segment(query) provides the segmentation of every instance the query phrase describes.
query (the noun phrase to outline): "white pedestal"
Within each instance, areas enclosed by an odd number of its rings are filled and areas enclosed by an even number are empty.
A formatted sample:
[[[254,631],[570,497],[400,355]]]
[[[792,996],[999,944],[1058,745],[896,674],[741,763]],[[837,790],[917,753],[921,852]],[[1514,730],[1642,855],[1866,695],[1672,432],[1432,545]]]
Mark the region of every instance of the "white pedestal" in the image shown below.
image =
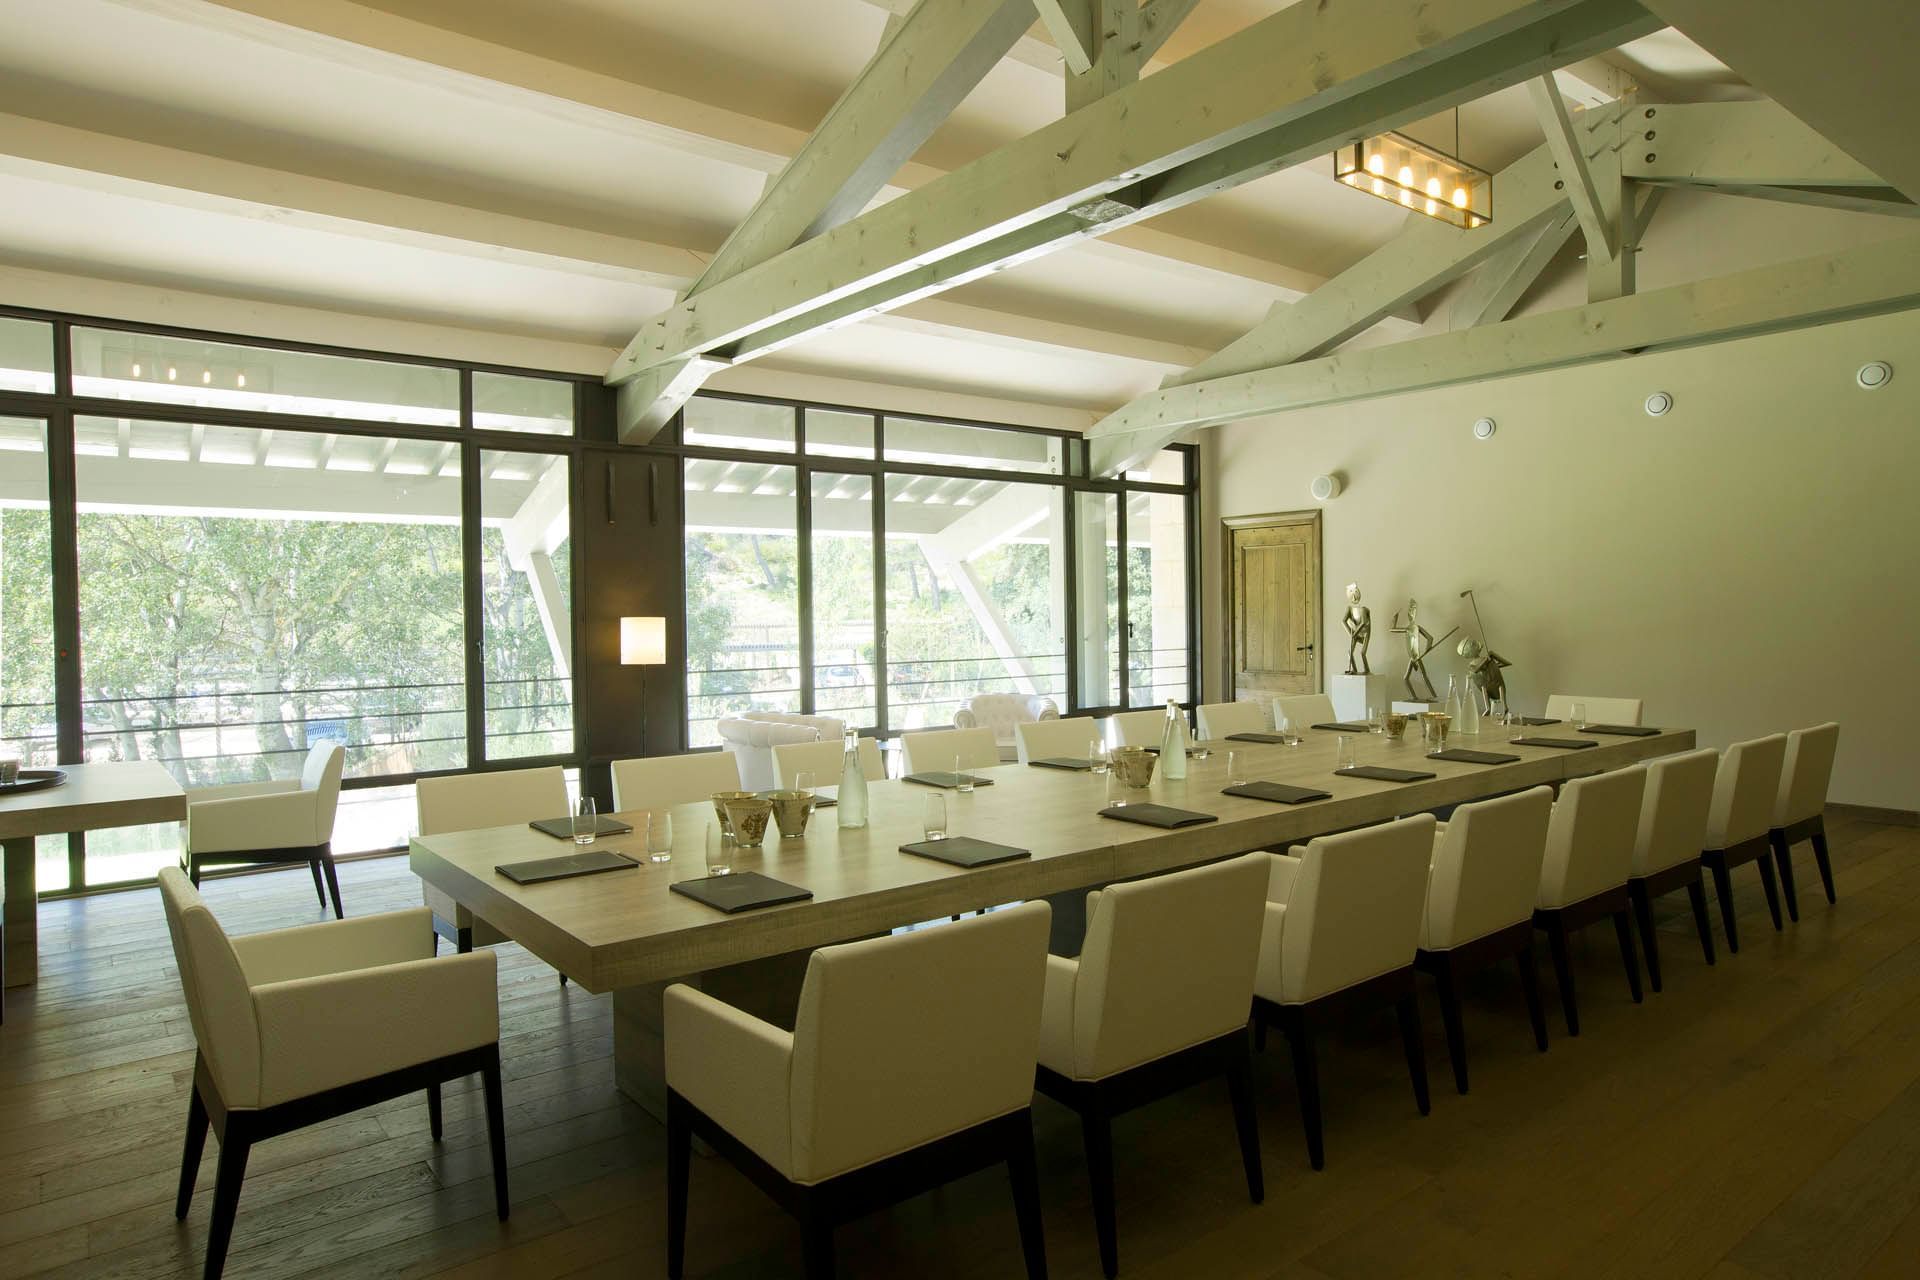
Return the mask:
[[[1430,701],[1420,701],[1395,699],[1391,704],[1392,711],[1415,715],[1430,711],[1444,710],[1444,700],[1437,699]]]
[[[1357,722],[1365,719],[1369,707],[1385,707],[1392,697],[1392,679],[1386,675],[1377,673],[1368,675],[1334,674],[1329,677],[1329,693],[1338,721]]]

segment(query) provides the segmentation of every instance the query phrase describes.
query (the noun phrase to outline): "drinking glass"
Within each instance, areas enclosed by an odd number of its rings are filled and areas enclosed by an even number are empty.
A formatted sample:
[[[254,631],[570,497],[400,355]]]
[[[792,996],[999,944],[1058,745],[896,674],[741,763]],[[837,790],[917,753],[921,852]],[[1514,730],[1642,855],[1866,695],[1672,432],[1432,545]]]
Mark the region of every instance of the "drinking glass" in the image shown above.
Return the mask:
[[[1302,741],[1298,726],[1290,716],[1280,715],[1278,719],[1278,732],[1283,740],[1283,746],[1293,747],[1300,745]]]
[[[1228,783],[1230,787],[1243,785],[1249,781],[1249,752],[1240,750],[1228,750],[1227,755],[1227,765]]]
[[[956,754],[952,768],[956,778],[956,790],[962,794],[971,794],[975,788],[972,776],[969,772],[962,769],[962,758]]]
[[[808,769],[797,772],[795,779],[795,789],[812,794],[816,792],[817,782],[816,772]]]
[[[1342,734],[1338,738],[1336,771],[1346,771],[1357,767],[1356,750],[1356,740],[1354,736]]]
[[[571,818],[571,830],[573,842],[577,845],[583,846],[593,843],[597,835],[597,822],[595,800],[590,796],[582,795],[579,800]]]
[[[0,749],[0,786],[12,786],[16,784],[21,766],[21,756],[7,749]]]
[[[705,860],[709,876],[723,876],[731,873],[735,847],[733,838],[717,820],[708,824],[705,839]]]
[[[646,845],[649,861],[656,863],[670,862],[672,855],[673,834],[671,817],[666,812],[649,813],[647,820]]]
[[[1098,775],[1108,774],[1110,765],[1107,748],[1103,742],[1097,740],[1090,743],[1087,752],[1091,773]]]
[[[1571,706],[1569,719],[1570,727],[1577,729],[1586,728],[1588,714],[1586,704],[1577,702]]]
[[[929,841],[945,840],[948,835],[948,822],[946,801],[944,795],[933,794],[926,797],[924,824],[924,838]]]
[[[1385,709],[1377,704],[1368,707],[1366,714],[1369,732],[1375,734],[1380,734],[1384,732]]]
[[[1129,803],[1130,792],[1117,770],[1109,770],[1105,782],[1105,799],[1107,807],[1123,807]]]

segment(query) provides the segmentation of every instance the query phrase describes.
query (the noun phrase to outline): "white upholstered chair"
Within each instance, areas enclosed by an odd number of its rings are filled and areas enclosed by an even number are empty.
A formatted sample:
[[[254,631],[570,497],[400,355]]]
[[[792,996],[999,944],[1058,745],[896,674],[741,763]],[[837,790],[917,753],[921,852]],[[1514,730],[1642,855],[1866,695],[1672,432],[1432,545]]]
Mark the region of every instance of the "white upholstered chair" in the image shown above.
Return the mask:
[[[816,787],[838,786],[844,766],[844,742],[837,740],[784,744],[773,748],[774,786],[783,789],[797,786],[800,772],[813,772]],[[858,751],[863,773],[869,782],[883,780],[886,776],[884,759],[876,739],[863,736],[858,739]]]
[[[1585,705],[1587,723],[1638,726],[1642,722],[1642,699],[1570,694],[1551,694],[1546,701],[1545,717],[1563,720],[1572,718],[1574,705]]]
[[[1157,747],[1161,744],[1166,724],[1166,710],[1163,707],[1114,713],[1102,722],[1106,727],[1107,742],[1110,747],[1126,746]]]
[[[509,1217],[495,960],[489,952],[434,958],[434,933],[424,908],[229,938],[185,876],[173,867],[159,871],[160,894],[197,1048],[175,1217],[187,1216],[208,1127],[219,1140],[219,1162],[203,1273],[210,1280],[222,1274],[250,1149],[258,1142],[418,1090],[428,1093],[431,1138],[442,1137],[440,1084],[475,1073],[482,1075],[498,1218]]]
[[[994,767],[1002,762],[994,730],[984,728],[936,730],[902,734],[901,739],[903,774],[933,771],[969,770]]]
[[[1050,697],[1011,693],[976,694],[954,714],[953,727],[957,729],[988,729],[993,733],[1000,750],[1000,760],[1014,759],[1016,741],[1015,730],[1019,724],[1060,718],[1059,707]]]
[[[336,919],[344,916],[330,844],[337,810],[344,754],[340,744],[324,740],[309,747],[299,778],[193,789],[187,795],[185,862],[190,882],[198,888],[202,869],[207,866],[308,863],[323,908],[330,892]]]
[[[1701,749],[1655,759],[1646,763],[1646,781],[1628,884],[1629,897],[1637,920],[1651,990],[1663,991],[1663,980],[1651,908],[1652,899],[1682,888],[1687,891],[1706,964],[1716,963],[1702,877],[1700,852],[1704,845],[1719,756],[1712,748]]]
[[[668,756],[636,758],[614,761],[611,766],[612,798],[615,811],[662,809],[710,799],[714,792],[742,790],[735,755],[726,751],[710,751]]]
[[[1016,726],[1016,754],[1018,762],[1025,764],[1037,759],[1060,757],[1087,759],[1091,745],[1101,741],[1101,722],[1089,717],[1071,717],[1022,723]]]
[[[512,825],[565,816],[570,808],[563,770],[557,766],[421,778],[416,785],[417,828],[423,836]],[[432,912],[432,929],[462,952],[505,941],[505,936],[433,885],[423,885],[425,902]]]
[[[1149,879],[1119,883],[1088,893],[1086,937],[1078,959],[1048,956],[1037,1089],[1079,1112],[1082,1122],[1100,1256],[1108,1278],[1117,1272],[1117,1242],[1111,1133],[1111,1117],[1209,1078],[1227,1077],[1250,1197],[1257,1204],[1263,1199],[1263,1181],[1251,1091],[1247,1024],[1260,941],[1268,858],[1258,853]]]
[[[714,726],[724,745],[736,758],[742,790],[765,790],[774,787],[771,752],[773,747],[789,743],[819,741],[838,742],[844,733],[844,721],[833,717],[766,712],[748,712],[740,716],[720,720]]]
[[[1577,1001],[1567,939],[1572,932],[1603,918],[1611,918],[1633,1002],[1643,1000],[1637,957],[1632,937],[1627,879],[1630,873],[1645,785],[1645,770],[1635,767],[1569,780],[1562,786],[1549,824],[1533,923],[1547,934],[1568,1034],[1579,1036]]]
[[[1273,726],[1270,704],[1264,701],[1242,701],[1198,705],[1196,709],[1197,738],[1212,741],[1224,740],[1232,734],[1270,732]]]
[[[1436,831],[1416,966],[1435,978],[1457,1091],[1466,1095],[1469,1086],[1459,984],[1467,977],[1511,957],[1516,960],[1537,1050],[1546,1051],[1547,1037],[1532,948],[1533,916],[1553,799],[1552,789],[1544,786],[1455,807],[1448,822]]]
[[[1045,1276],[1030,1110],[1040,1029],[1050,911],[1045,902],[1030,902],[954,924],[819,949],[809,959],[793,1031],[782,1030],[686,985],[670,985],[664,997],[668,1127],[668,1276],[677,1279],[683,1270],[692,1137],[701,1137],[800,1220],[808,1280],[832,1277],[835,1225],[997,1162],[1008,1164],[1029,1277]]]
[[[1267,905],[1255,982],[1254,1021],[1263,1038],[1266,1026],[1279,1026],[1290,1044],[1310,1161],[1316,1171],[1324,1167],[1322,1111],[1313,1034],[1317,1026],[1352,1005],[1388,1002],[1396,1005],[1411,1082],[1421,1115],[1430,1108],[1413,965],[1418,947],[1436,824],[1431,814],[1418,814],[1392,822],[1316,839],[1286,855],[1271,855]]]
[[[1783,770],[1787,738],[1778,734],[1729,745],[1719,761],[1701,861],[1706,870],[1712,873],[1729,950],[1737,955],[1739,944],[1731,884],[1731,869],[1748,862],[1757,863],[1775,931],[1783,929],[1770,840]]]
[[[1799,918],[1790,847],[1804,839],[1811,841],[1828,903],[1836,901],[1823,815],[1839,734],[1839,724],[1832,722],[1788,733],[1782,775],[1769,835],[1789,916],[1796,922]]]
[[[1288,726],[1293,733],[1300,733],[1317,724],[1338,722],[1339,718],[1328,695],[1321,693],[1276,697],[1272,703],[1275,725]]]

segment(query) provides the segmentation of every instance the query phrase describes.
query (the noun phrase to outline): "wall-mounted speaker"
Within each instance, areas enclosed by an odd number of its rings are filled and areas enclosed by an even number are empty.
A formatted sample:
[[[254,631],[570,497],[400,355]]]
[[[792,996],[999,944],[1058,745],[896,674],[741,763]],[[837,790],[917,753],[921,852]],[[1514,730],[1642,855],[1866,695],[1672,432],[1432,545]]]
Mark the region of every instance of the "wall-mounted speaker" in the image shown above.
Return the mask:
[[[1310,492],[1315,500],[1325,502],[1334,499],[1341,493],[1343,486],[1339,477],[1334,475],[1320,475],[1313,479],[1310,486]]]

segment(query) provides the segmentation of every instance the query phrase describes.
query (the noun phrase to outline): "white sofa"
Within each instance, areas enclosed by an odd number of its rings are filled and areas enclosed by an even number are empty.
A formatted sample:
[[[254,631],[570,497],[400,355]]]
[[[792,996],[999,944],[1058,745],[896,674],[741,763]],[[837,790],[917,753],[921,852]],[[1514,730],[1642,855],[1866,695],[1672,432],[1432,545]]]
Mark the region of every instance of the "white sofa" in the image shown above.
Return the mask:
[[[741,789],[766,790],[776,786],[772,752],[774,746],[792,743],[839,739],[844,731],[844,721],[833,717],[764,712],[748,712],[739,717],[719,720],[715,728],[726,747],[734,756],[738,765]]]
[[[989,729],[993,731],[1001,760],[1013,760],[1017,753],[1016,728],[1018,724],[1060,718],[1059,708],[1052,699],[1045,696],[1001,693],[976,694],[954,714],[953,726],[957,729]]]

